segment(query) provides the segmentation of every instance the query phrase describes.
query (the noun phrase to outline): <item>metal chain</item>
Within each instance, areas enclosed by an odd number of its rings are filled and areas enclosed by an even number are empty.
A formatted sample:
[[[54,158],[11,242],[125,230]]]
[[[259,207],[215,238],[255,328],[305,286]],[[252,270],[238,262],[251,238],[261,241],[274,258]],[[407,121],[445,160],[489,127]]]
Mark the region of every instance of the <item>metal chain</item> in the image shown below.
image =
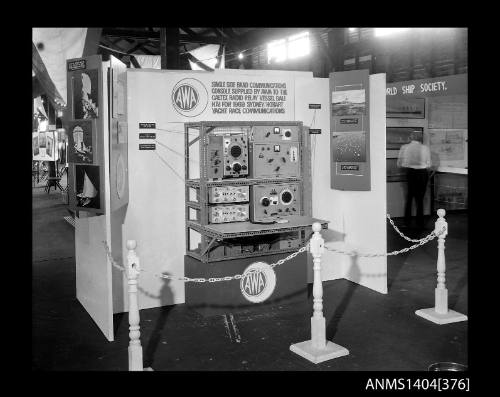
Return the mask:
[[[427,236],[419,241],[419,243],[402,249],[398,251],[394,251],[387,253],[372,254],[368,254],[358,253],[354,251],[348,251],[344,250],[325,247],[329,251],[340,253],[350,256],[367,257],[378,257],[391,256],[401,254],[417,248],[423,245],[432,240],[440,235],[446,231],[446,225],[443,229],[436,234],[434,230]]]
[[[175,280],[187,282],[193,282],[202,283],[207,282],[211,283],[215,282],[236,280],[240,279],[244,276],[242,274],[238,274],[231,276],[222,277],[200,278],[179,277],[167,275],[156,274],[158,277],[171,280]],[[285,258],[279,260],[275,263],[270,264],[270,267],[274,269],[274,267],[281,265],[286,262],[294,258],[299,254],[307,250],[308,249],[309,241],[306,241],[305,245]],[[255,269],[248,272],[247,274],[258,273],[260,270]]]
[[[237,274],[233,276],[220,277],[202,278],[198,278],[180,277],[161,274],[154,274],[158,277],[166,279],[182,281],[187,282],[197,282],[199,283],[210,282],[210,283],[222,281],[230,281],[234,279],[240,279],[244,276],[241,274]],[[270,265],[272,269],[273,268],[284,263],[289,260],[295,258],[299,254],[305,251],[308,247],[309,241],[307,241],[305,245],[297,251],[291,254],[287,257],[283,259],[278,260],[277,262]],[[126,269],[115,262],[112,256],[106,241],[103,241],[104,246],[109,260],[112,266],[124,272]],[[248,274],[256,273],[260,271],[255,269],[248,272]],[[143,272],[146,270],[142,269],[139,271]]]
[[[123,271],[127,270],[122,266],[117,264],[113,258],[112,256],[109,248],[106,241],[102,241],[104,245],[106,253],[110,262],[112,265],[114,267],[122,271]]]
[[[408,241],[413,242],[419,242],[425,239],[426,238],[418,239],[412,239],[404,235],[397,227],[394,223],[389,214],[386,215],[390,223],[398,234],[403,238]]]

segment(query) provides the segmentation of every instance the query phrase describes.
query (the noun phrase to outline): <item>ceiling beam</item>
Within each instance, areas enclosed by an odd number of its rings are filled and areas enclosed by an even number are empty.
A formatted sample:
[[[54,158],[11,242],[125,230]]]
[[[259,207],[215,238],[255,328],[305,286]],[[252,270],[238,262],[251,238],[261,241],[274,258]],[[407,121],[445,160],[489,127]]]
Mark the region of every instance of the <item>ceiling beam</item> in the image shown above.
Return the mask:
[[[305,28],[260,28],[258,29],[252,30],[239,36],[240,45],[242,49],[254,48],[267,43],[274,40],[285,38],[291,35],[300,33],[309,29]]]
[[[113,37],[119,37],[126,40],[128,39],[132,39],[136,40],[141,39],[146,39],[152,41],[160,41],[160,32],[126,29],[104,28],[102,32],[102,36]],[[189,43],[212,44],[220,44],[220,39],[215,36],[206,36],[198,34],[194,35],[184,34],[180,34],[179,39],[180,43]]]
[[[325,60],[327,65],[327,69],[330,71],[332,67],[333,63],[333,58],[330,53],[328,49],[327,45],[321,37],[319,32],[318,29],[311,29],[311,34],[314,39],[314,40],[318,45],[319,49]]]
[[[59,105],[56,104],[55,99],[58,99],[58,101],[65,102],[61,96],[53,82],[39,53],[34,43],[32,43],[32,69],[35,73],[37,79],[43,89],[43,91],[51,101],[58,109]],[[36,87],[37,93],[40,91],[40,87]]]
[[[193,36],[194,37],[198,36],[198,33],[194,32],[191,28],[185,27],[181,27],[179,28],[183,30],[183,31],[189,35]]]
[[[98,50],[98,46],[99,44],[102,31],[102,28],[87,28],[87,32],[82,57],[93,55],[97,54]]]
[[[143,42],[138,42],[136,45],[129,50],[128,49],[127,54],[132,54],[136,51],[140,49],[143,49],[143,47],[145,43]]]

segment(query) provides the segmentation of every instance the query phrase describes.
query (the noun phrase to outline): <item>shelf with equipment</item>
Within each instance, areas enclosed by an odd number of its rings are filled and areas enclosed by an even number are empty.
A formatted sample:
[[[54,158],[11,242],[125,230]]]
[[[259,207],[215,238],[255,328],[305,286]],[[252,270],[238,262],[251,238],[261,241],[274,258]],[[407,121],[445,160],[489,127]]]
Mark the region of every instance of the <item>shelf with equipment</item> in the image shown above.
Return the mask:
[[[185,123],[185,138],[186,254],[204,262],[210,262],[293,251],[306,242],[313,222],[319,221],[326,227],[327,222],[312,218],[309,138],[300,122],[204,122]]]
[[[328,226],[328,221],[318,219],[306,216],[298,216],[282,224],[257,224],[249,222],[238,222],[226,224],[219,224],[201,225],[197,222],[187,221],[188,236],[191,229],[201,234],[206,240],[205,247],[199,246],[193,249],[188,248],[187,255],[203,261],[215,261],[229,259],[236,257],[245,257],[265,255],[296,250],[307,242],[312,232],[311,227],[314,222],[319,222],[325,230]],[[237,255],[234,254],[238,249],[234,247],[234,239],[239,239],[238,243],[241,247],[241,253]],[[210,252],[221,246],[224,250],[224,257],[221,252],[216,252],[210,256]],[[226,251],[234,252],[232,256],[227,255]],[[267,236],[264,240],[258,238],[260,236]],[[284,240],[283,235],[288,235]]]

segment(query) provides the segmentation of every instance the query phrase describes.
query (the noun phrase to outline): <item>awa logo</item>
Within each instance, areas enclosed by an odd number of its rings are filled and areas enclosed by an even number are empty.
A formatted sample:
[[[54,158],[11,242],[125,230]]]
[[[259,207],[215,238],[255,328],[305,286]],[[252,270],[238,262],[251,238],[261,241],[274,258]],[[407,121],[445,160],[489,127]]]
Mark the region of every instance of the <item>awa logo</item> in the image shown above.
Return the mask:
[[[205,109],[208,103],[208,93],[204,85],[199,80],[191,78],[186,78],[179,81],[174,87],[172,91],[172,103],[176,111],[182,115],[188,117],[195,117],[202,113]]]
[[[244,297],[249,301],[253,303],[259,303],[264,301],[269,298],[275,289],[276,281],[276,276],[274,271],[267,263],[261,262],[255,262],[247,267],[244,272],[240,282],[240,289]]]

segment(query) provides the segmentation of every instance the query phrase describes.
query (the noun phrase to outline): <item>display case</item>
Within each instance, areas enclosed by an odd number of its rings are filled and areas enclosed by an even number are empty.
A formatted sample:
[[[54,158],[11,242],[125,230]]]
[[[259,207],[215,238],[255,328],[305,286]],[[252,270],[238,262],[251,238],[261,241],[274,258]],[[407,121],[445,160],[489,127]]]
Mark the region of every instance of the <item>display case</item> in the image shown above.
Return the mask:
[[[328,222],[312,218],[309,141],[301,122],[247,122],[198,122],[185,124],[186,254],[205,263],[295,251],[305,243],[311,234],[312,223],[319,222],[326,228]]]

